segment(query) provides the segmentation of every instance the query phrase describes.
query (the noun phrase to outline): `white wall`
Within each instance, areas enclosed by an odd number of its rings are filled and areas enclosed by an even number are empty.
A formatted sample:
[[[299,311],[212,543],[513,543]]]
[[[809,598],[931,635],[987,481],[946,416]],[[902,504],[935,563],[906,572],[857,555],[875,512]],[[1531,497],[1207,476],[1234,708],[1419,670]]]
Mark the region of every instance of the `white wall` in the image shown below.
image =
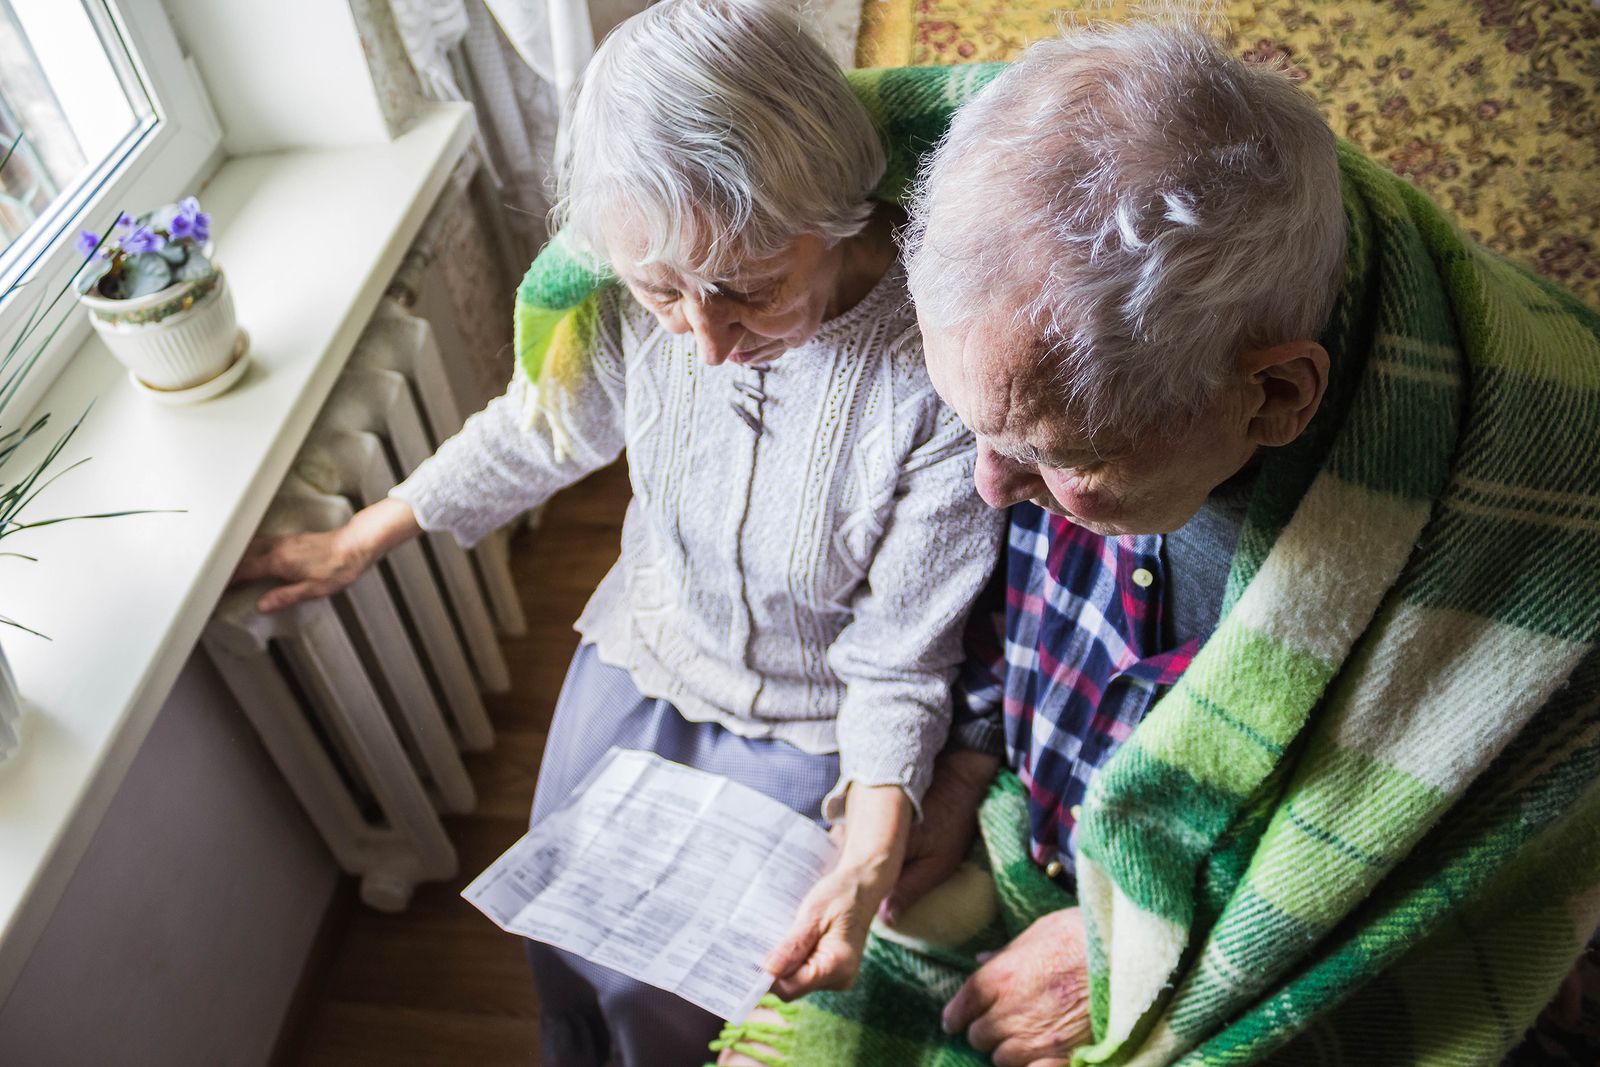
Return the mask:
[[[259,1067],[267,1062],[338,877],[334,863],[208,661],[197,653],[185,667],[9,996],[0,1001],[0,1067]],[[406,84],[376,84],[348,0],[147,0],[162,3],[185,52],[195,60],[225,133],[224,148],[229,155],[389,141],[394,99]]]
[[[0,1014],[0,1064],[16,1067],[255,1067],[266,1063],[337,878],[336,867],[208,661],[198,653],[186,666]]]
[[[346,0],[162,0],[185,52],[195,60],[222,125],[226,152],[234,156],[291,149],[387,142],[391,135],[349,4]]]

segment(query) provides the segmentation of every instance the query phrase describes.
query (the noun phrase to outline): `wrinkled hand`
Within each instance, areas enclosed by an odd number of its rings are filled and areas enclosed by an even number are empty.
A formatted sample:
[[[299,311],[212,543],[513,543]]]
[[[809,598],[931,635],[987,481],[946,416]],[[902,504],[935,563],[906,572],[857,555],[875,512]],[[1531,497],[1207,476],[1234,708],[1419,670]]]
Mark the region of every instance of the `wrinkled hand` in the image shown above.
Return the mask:
[[[931,782],[922,804],[923,820],[911,828],[904,867],[895,885],[879,910],[880,918],[891,926],[918,900],[949,878],[966,858],[977,831],[977,812],[999,765],[998,758],[954,748],[939,756]]]
[[[773,992],[788,1000],[816,989],[848,989],[856,977],[873,917],[901,871],[913,808],[905,792],[896,785],[865,786],[853,783],[846,787],[845,822],[833,831],[842,844],[838,864],[811,889],[801,904],[787,938],[764,960],[764,968],[775,977]]]
[[[787,1000],[815,990],[844,990],[854,984],[873,916],[891,886],[892,878],[880,869],[840,865],[820,880],[805,897],[786,940],[768,956],[763,966],[776,977],[772,992]]]
[[[947,1033],[965,1032],[969,1043],[977,1051],[991,1053],[995,1067],[1063,1067],[1070,1062],[1071,1051],[1091,1040],[1086,946],[1081,909],[1068,908],[1043,916],[980,966],[946,1006],[941,1020]]]
[[[348,586],[371,564],[374,557],[346,533],[347,527],[332,531],[303,533],[274,538],[261,538],[251,543],[230,581],[230,585],[273,578],[283,583],[263,594],[257,601],[257,609],[265,614],[281,610],[304,601],[333,594]]]
[[[333,594],[349,585],[388,549],[422,533],[410,504],[389,497],[359,511],[347,524],[333,531],[300,533],[282,537],[258,539],[250,544],[228,584],[232,585],[274,578],[283,584],[261,595],[256,608],[264,614],[285,609],[300,602]]]

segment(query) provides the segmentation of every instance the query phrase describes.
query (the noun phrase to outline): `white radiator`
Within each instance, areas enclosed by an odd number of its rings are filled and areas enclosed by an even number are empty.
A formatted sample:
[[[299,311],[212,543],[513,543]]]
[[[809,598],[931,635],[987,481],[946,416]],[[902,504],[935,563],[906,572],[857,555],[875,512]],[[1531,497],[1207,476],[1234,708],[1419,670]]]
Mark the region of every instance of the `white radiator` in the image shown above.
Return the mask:
[[[317,423],[318,432],[372,432],[384,440],[394,462],[396,474],[403,479],[435,449],[422,422],[411,383],[399,372],[374,368],[354,359],[335,387]],[[506,692],[510,684],[507,666],[497,641],[493,618],[477,572],[470,557],[447,532],[426,533],[420,541],[438,575],[460,637],[482,687],[493,692]]]
[[[314,600],[266,617],[253,609],[260,587],[245,587],[226,594],[201,638],[205,648],[343,870],[361,876],[361,899],[380,911],[404,909],[417,882],[451,877],[456,871],[456,855],[440,821],[439,811],[472,806],[472,791],[441,719],[416,696],[427,688],[382,575],[373,569],[333,598]],[[264,535],[335,528],[353,512],[345,498],[319,493],[304,483],[285,485],[260,529]]]
[[[202,643],[344,871],[360,876],[362,900],[381,911],[402,910],[419,882],[452,877],[457,860],[439,816],[471,810],[476,800],[459,752],[489,748],[494,736],[478,690],[504,691],[511,683],[496,631],[519,634],[526,626],[510,575],[504,538],[492,538],[470,554],[442,533],[398,547],[342,593],[265,617],[253,609],[261,587],[236,589],[225,596],[206,628]],[[357,509],[379,499],[461,425],[462,415],[428,322],[388,302],[366,331],[259,530],[262,536],[337,528]]]
[[[396,372],[409,380],[426,428],[430,451],[462,427],[466,415],[447,374],[444,359],[429,321],[409,312],[393,301],[385,301],[369,326],[353,358],[355,365]],[[503,530],[487,537],[471,552],[499,629],[507,636],[522,636],[526,631],[526,621],[509,568],[508,533]]]

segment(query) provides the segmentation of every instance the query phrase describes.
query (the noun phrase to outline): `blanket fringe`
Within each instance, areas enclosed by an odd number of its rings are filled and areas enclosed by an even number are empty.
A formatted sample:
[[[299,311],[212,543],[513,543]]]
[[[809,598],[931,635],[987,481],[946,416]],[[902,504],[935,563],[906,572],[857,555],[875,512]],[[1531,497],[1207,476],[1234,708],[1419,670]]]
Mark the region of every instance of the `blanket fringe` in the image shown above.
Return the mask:
[[[769,1067],[794,1067],[795,1041],[794,1024],[800,1008],[795,1004],[787,1003],[768,993],[759,1001],[757,1007],[769,1009],[779,1015],[783,1022],[748,1019],[742,1022],[727,1024],[719,1037],[710,1044],[710,1051],[719,1053],[730,1049]]]

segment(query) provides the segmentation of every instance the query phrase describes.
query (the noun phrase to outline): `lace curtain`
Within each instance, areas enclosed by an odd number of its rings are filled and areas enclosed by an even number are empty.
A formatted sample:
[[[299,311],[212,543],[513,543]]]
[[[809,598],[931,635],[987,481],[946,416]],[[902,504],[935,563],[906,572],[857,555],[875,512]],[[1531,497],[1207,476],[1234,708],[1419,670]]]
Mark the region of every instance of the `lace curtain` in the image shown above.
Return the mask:
[[[437,99],[467,99],[477,107],[482,150],[503,207],[507,255],[517,261],[518,275],[546,238],[546,220],[554,190],[553,170],[563,102],[596,44],[616,23],[646,7],[647,0],[388,0],[396,28],[425,95]],[[841,65],[852,66],[862,0],[801,0],[800,11],[808,26]],[[359,21],[365,3],[351,3]]]

